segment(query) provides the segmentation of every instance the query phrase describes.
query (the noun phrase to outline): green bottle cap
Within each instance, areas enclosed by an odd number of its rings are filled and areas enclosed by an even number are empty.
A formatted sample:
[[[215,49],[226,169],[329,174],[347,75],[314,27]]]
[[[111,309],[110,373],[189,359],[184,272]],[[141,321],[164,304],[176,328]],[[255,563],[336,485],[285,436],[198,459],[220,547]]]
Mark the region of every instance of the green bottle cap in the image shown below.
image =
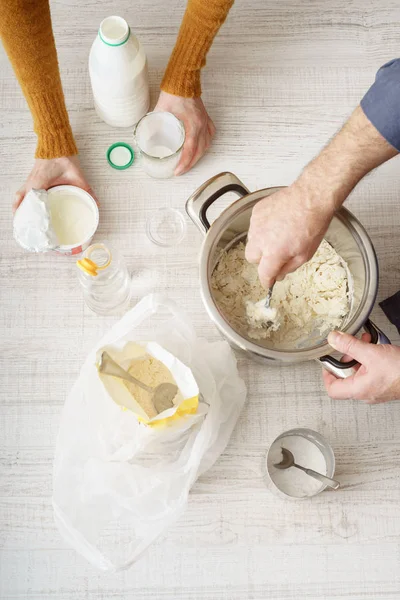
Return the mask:
[[[131,146],[123,142],[117,142],[109,147],[107,151],[107,160],[111,167],[118,170],[124,170],[131,166],[134,162],[135,156],[134,152]]]

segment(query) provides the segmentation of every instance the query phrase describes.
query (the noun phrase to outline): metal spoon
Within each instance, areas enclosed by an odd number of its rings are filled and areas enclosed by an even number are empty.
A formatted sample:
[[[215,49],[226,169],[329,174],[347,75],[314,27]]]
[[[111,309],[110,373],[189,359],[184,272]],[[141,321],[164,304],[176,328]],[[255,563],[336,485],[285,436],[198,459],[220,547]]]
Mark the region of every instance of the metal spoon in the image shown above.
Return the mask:
[[[270,307],[270,303],[273,290],[274,284],[268,289],[268,291],[267,296],[266,296],[264,305],[265,309],[269,309]]]
[[[292,452],[282,447],[282,459],[280,463],[274,465],[275,468],[282,469],[287,469],[291,467],[295,467],[303,471],[310,476],[333,489],[337,489],[341,486],[339,482],[317,472],[312,469],[306,468],[295,463],[295,460]]]
[[[267,296],[266,296],[264,304],[264,307],[266,311],[270,310],[270,303],[274,285],[274,283],[268,290]],[[277,323],[273,320],[268,320],[264,322],[263,321],[262,326],[264,329],[268,329]]]
[[[173,400],[178,391],[178,387],[174,384],[168,383],[162,383],[155,387],[148,386],[130,374],[114,361],[108,353],[104,351],[101,356],[98,365],[98,369],[101,373],[119,378],[135,384],[148,392],[152,397],[152,401],[157,412],[160,413],[169,408],[173,407]]]

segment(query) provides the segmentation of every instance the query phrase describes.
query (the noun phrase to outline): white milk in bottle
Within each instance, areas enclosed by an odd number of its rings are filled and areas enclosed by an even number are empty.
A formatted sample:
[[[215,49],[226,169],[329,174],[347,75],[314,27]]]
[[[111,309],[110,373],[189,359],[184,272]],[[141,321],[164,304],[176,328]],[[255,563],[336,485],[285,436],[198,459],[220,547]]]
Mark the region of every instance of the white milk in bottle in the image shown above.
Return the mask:
[[[125,20],[117,16],[110,16],[101,22],[98,34],[91,48],[89,59],[89,71],[96,110],[100,118],[109,125],[117,127],[130,127],[139,121],[148,111],[150,102],[147,60],[143,49],[138,39],[134,36]]]

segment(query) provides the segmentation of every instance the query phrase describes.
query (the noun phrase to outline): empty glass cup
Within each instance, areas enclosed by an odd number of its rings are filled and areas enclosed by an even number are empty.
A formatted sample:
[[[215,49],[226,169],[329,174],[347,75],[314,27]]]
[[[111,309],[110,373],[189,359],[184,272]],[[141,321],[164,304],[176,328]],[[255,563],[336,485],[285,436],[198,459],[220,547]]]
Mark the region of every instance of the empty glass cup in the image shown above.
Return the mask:
[[[185,219],[181,212],[175,209],[166,207],[153,211],[146,221],[146,233],[149,240],[158,246],[165,247],[170,247],[179,245],[185,237],[186,229],[187,228]]]
[[[137,147],[141,155],[143,168],[147,174],[154,178],[168,178],[172,177],[177,166],[180,158],[185,139],[185,132],[183,124],[179,119],[169,112],[151,112],[147,114],[137,123],[134,134]]]

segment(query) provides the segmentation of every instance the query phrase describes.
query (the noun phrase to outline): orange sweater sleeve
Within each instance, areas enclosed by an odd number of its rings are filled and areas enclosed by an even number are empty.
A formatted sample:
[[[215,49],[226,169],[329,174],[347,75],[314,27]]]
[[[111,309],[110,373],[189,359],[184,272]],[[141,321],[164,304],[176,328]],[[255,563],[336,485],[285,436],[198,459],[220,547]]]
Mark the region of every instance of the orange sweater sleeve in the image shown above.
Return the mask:
[[[77,150],[70,125],[63,94],[54,39],[52,29],[50,10],[48,0],[0,0],[0,36],[30,109],[34,123],[34,129],[38,137],[36,158],[52,158],[77,154]]]
[[[188,0],[187,6],[179,32],[176,44],[169,61],[161,86],[163,91],[182,97],[199,97],[201,93],[200,72],[206,61],[206,56],[218,31],[224,22],[232,5],[235,0]]]

